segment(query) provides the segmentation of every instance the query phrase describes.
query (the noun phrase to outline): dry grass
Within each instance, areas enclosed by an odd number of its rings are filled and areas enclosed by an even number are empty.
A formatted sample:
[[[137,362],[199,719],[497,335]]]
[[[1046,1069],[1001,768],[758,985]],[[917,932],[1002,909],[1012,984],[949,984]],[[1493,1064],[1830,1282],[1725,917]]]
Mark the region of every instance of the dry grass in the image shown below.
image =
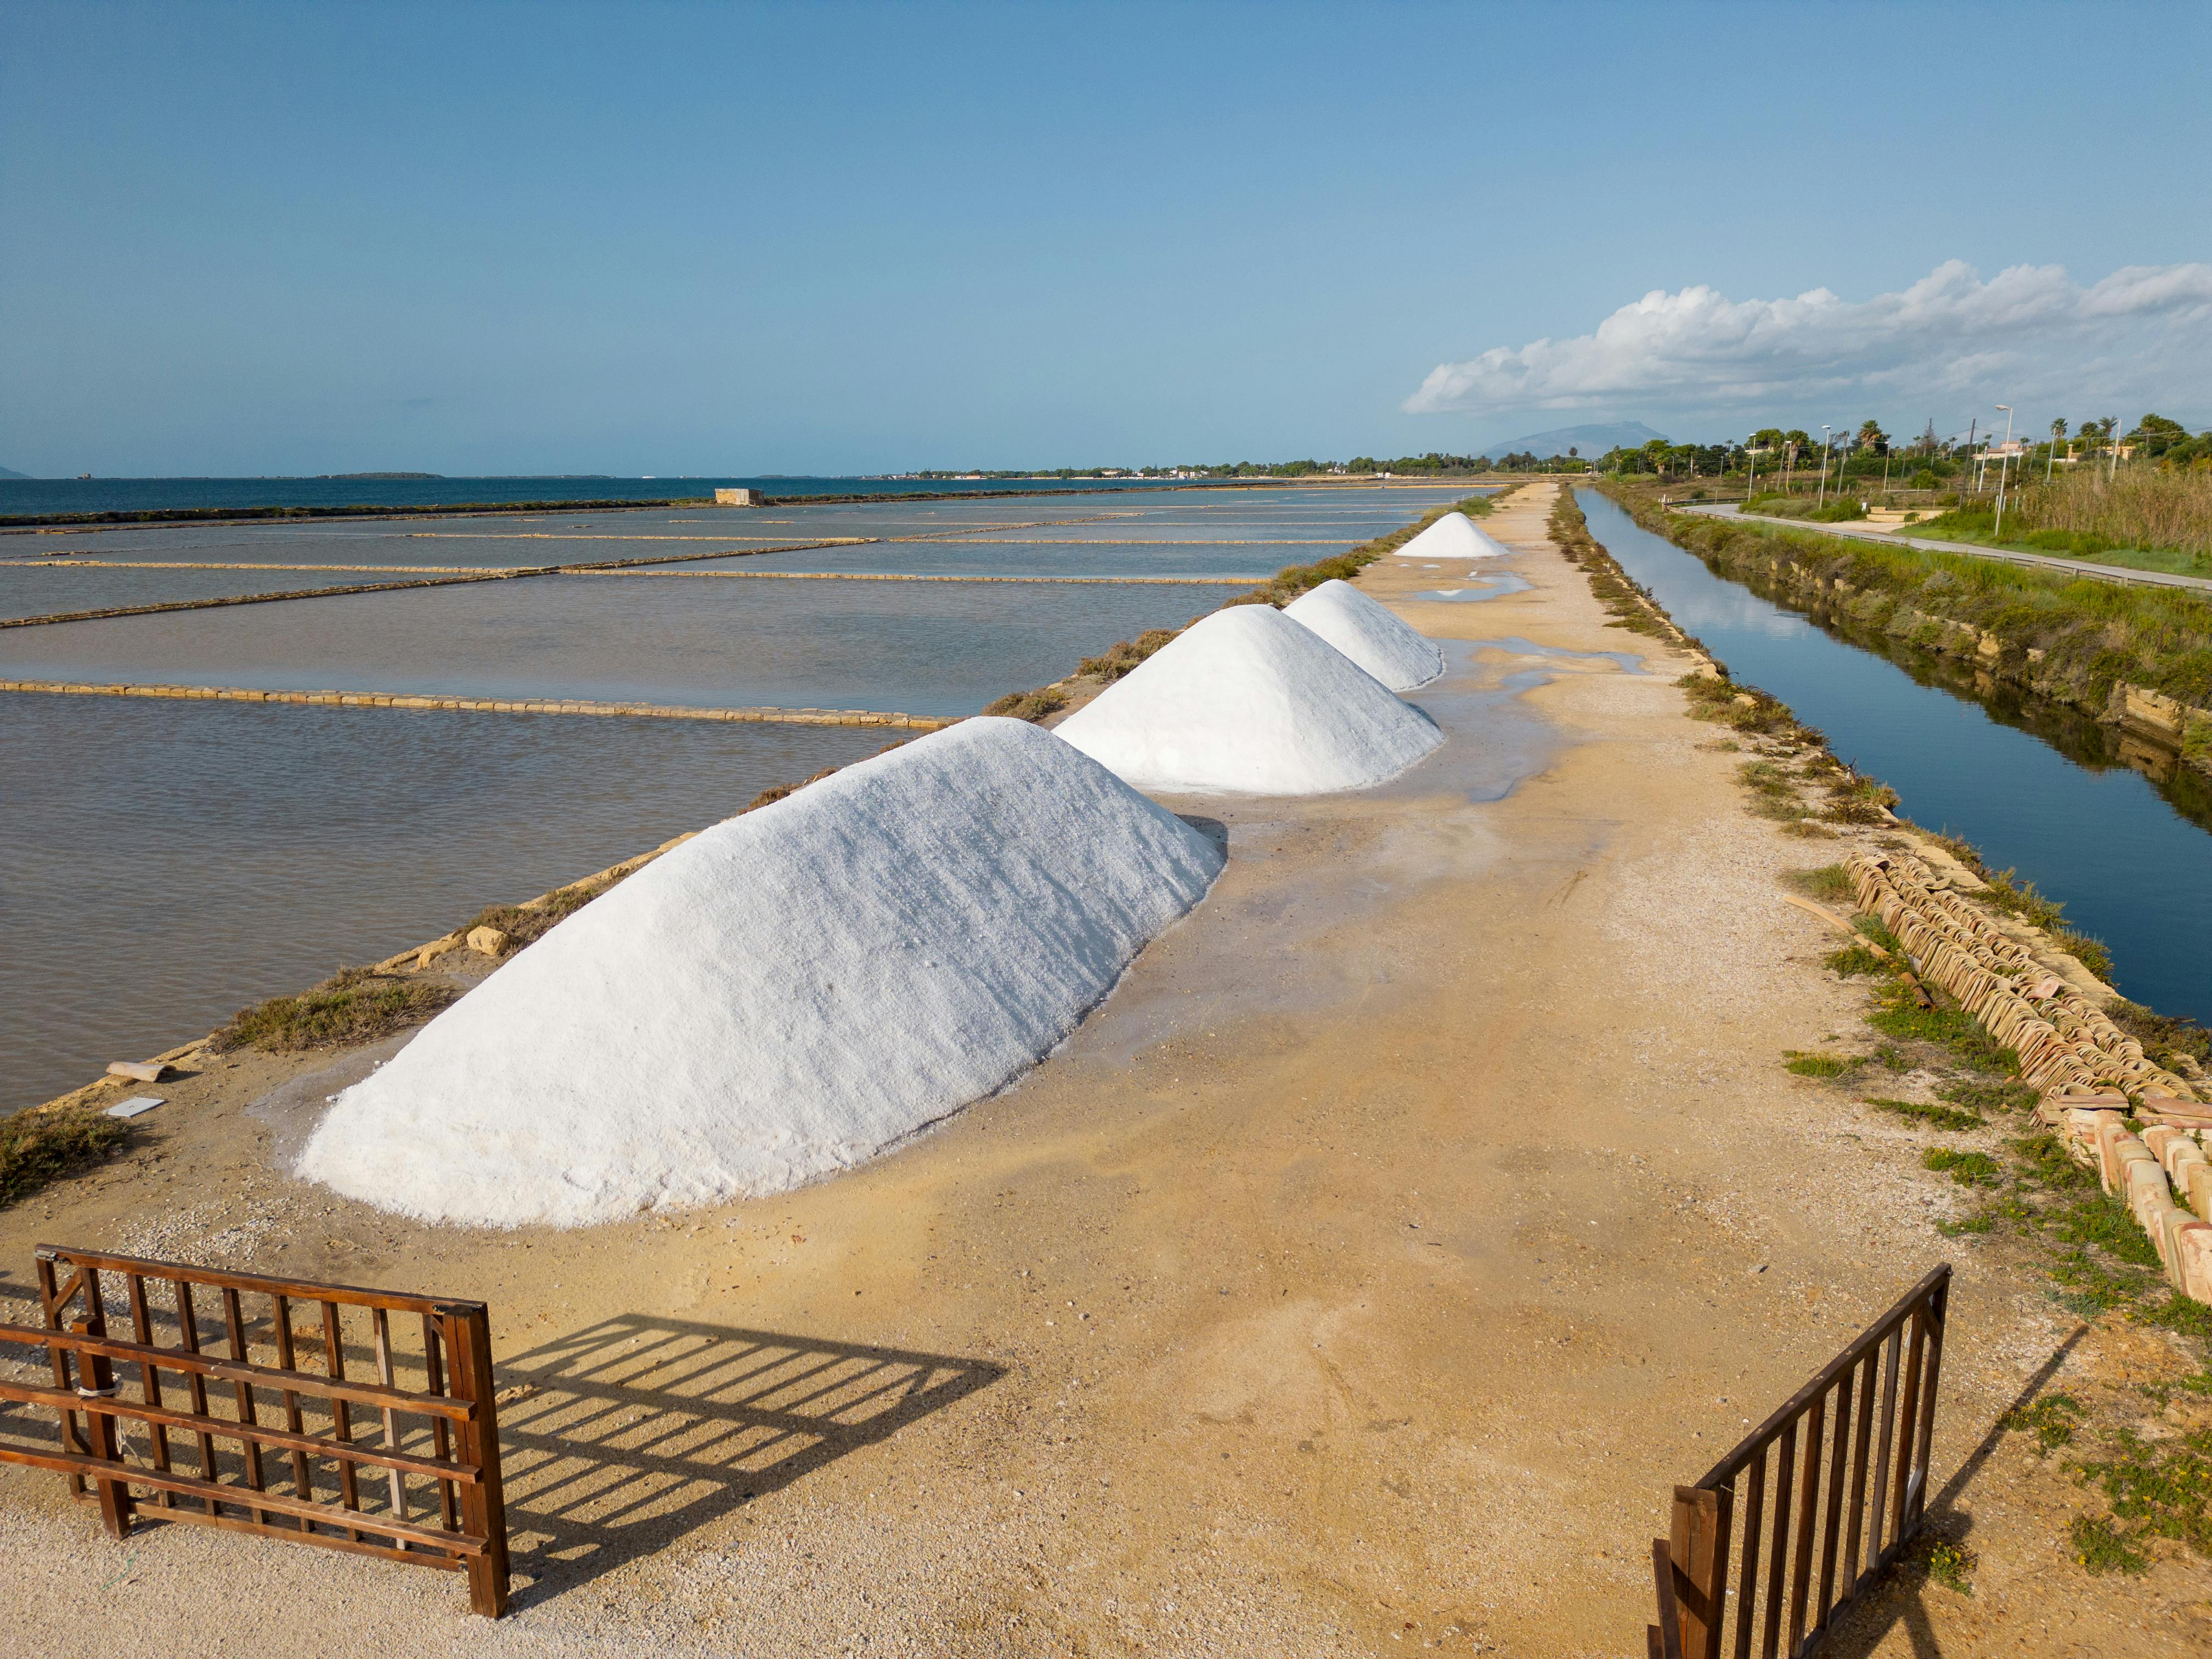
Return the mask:
[[[2100,471],[2084,465],[2047,483],[2030,482],[2007,504],[2007,525],[2024,533],[2047,531],[2098,538],[2115,546],[2169,550],[2212,558],[2212,471],[2164,470],[2144,465],[2124,466],[2110,479]]]
[[[248,1047],[278,1054],[368,1043],[425,1021],[456,1000],[460,993],[453,987],[357,968],[347,968],[299,995],[275,998],[241,1011],[214,1038],[218,1051]]]
[[[28,1109],[0,1121],[0,1205],[13,1203],[50,1182],[105,1159],[130,1139],[130,1129],[125,1123],[80,1106]]]

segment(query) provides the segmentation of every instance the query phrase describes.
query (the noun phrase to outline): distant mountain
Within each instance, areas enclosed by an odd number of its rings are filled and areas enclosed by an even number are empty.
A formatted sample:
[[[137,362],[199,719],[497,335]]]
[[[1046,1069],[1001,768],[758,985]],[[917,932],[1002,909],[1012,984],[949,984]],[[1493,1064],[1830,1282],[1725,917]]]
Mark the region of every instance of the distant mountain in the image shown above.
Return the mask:
[[[1497,459],[1508,454],[1533,453],[1540,459],[1565,455],[1571,447],[1584,459],[1594,459],[1618,447],[1635,447],[1656,438],[1664,441],[1665,435],[1638,422],[1586,425],[1552,430],[1485,446],[1480,453]]]
[[[29,480],[30,476],[0,466],[0,480]]]

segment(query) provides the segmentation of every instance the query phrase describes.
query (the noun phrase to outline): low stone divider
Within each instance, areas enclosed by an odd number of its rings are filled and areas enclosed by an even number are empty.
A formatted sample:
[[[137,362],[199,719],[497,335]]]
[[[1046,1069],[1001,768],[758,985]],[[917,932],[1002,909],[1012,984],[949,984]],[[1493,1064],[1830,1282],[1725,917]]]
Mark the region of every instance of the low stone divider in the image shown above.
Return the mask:
[[[2169,1285],[2197,1301],[2212,1304],[2212,1167],[2202,1137],[2212,1128],[2212,1081],[2185,1079],[2147,1059],[2140,1042],[2117,1025],[2052,963],[2005,933],[1954,890],[1954,882],[1910,854],[1861,853],[1846,860],[1860,911],[1874,915],[1896,937],[1921,975],[1950,994],[1996,1039],[2018,1054],[2023,1078],[2042,1092],[2035,1119],[2055,1132],[2075,1160],[2098,1171],[2102,1189],[2123,1200],[2155,1247]]]

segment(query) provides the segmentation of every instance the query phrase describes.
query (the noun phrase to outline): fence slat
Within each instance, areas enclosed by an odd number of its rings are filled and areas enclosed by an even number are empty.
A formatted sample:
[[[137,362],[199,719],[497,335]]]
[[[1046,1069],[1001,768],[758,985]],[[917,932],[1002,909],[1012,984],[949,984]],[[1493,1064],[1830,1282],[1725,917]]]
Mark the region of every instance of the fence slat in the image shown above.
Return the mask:
[[[143,1274],[131,1272],[126,1278],[134,1337],[142,1346],[151,1347],[153,1341],[151,1320]],[[150,1356],[139,1361],[142,1401],[158,1409],[163,1403],[159,1365]],[[155,1468],[166,1473],[172,1466],[167,1425],[161,1421],[148,1419],[149,1437]],[[158,1495],[159,1507],[174,1508],[176,1494],[163,1490]]]
[[[1855,1594],[1864,1572],[1863,1540],[1867,1475],[1878,1352],[1869,1352],[1863,1363],[1857,1385],[1857,1414],[1853,1431],[1853,1453],[1849,1500],[1849,1521],[1844,1554],[1847,1570],[1840,1595],[1846,1601]]]
[[[272,1315],[279,1368],[289,1372],[297,1369],[297,1358],[290,1320],[290,1298],[283,1293],[271,1293]],[[294,1449],[290,1458],[295,1497],[312,1500],[314,1495],[312,1470],[304,1449]],[[303,1435],[304,1419],[297,1390],[287,1388],[280,1392],[288,1433]]]
[[[1748,1659],[1753,1627],[1753,1598],[1758,1581],[1758,1564],[1765,1506],[1766,1452],[1763,1446],[1754,1454],[1747,1471],[1748,1487],[1740,1576],[1736,1600],[1733,1659]]]
[[[1784,1607],[1784,1589],[1792,1510],[1790,1498],[1797,1426],[1794,1419],[1783,1427],[1776,1462],[1777,1474],[1774,1492],[1774,1530],[1765,1597],[1761,1652],[1762,1659],[1777,1659],[1779,1650],[1780,1621]]]
[[[1838,1382],[1835,1396],[1834,1428],[1823,1516],[1819,1585],[1813,1620],[1815,1628],[1824,1626],[1833,1601],[1844,1478],[1851,1421],[1852,1390],[1855,1372],[1847,1370]]]

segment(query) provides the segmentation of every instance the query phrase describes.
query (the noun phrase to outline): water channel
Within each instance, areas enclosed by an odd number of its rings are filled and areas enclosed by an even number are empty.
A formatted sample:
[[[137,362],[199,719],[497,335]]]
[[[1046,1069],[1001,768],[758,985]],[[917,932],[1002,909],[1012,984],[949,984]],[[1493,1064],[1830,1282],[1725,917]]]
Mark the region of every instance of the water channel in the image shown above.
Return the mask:
[[[1992,868],[2011,868],[2065,906],[2069,924],[2108,945],[2122,992],[2161,1012],[2212,1022],[2212,780],[2143,754],[2142,764],[2167,775],[2156,781],[2124,758],[2122,737],[2076,712],[2002,686],[1979,691],[1969,670],[1870,634],[1849,633],[1717,575],[1696,556],[1636,525],[1623,509],[1593,490],[1577,491],[1593,536],[1741,681],[1775,696],[1827,736],[1835,754],[1899,790],[1904,816],[1972,842]]]

